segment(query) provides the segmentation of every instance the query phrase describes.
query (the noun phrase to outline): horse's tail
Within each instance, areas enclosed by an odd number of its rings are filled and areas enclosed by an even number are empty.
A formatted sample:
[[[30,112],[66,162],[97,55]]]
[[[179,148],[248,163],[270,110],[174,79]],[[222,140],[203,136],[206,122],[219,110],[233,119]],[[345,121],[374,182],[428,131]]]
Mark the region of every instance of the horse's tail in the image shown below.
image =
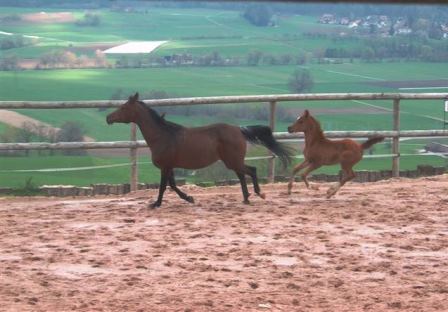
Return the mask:
[[[293,150],[286,145],[279,142],[273,137],[272,131],[269,126],[256,125],[252,126],[240,127],[242,133],[248,142],[255,144],[263,145],[271,151],[277,156],[278,156],[284,167],[285,168],[291,163],[293,154]]]
[[[361,146],[363,149],[367,149],[369,148],[375,144],[380,142],[384,140],[384,137],[382,136],[376,136],[374,137],[368,139],[368,140],[361,144]]]

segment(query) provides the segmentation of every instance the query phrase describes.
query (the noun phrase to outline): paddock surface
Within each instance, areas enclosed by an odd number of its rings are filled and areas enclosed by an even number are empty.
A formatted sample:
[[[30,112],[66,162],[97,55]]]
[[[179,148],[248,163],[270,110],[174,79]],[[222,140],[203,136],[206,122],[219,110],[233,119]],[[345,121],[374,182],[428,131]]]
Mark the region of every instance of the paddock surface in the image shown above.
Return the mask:
[[[169,191],[162,207],[156,210],[145,209],[148,199],[154,199],[155,191],[140,191],[121,197],[67,198],[0,198],[0,311],[448,311],[448,175],[413,180],[397,179],[366,184],[348,183],[334,198],[327,200],[324,195],[329,184],[319,184],[320,190],[305,190],[301,183],[296,184],[292,196],[285,195],[286,184],[263,185],[262,190],[266,192],[266,200],[252,196],[252,205],[243,205],[239,187],[202,188],[187,186],[181,187],[196,198],[195,206],[182,201]]]

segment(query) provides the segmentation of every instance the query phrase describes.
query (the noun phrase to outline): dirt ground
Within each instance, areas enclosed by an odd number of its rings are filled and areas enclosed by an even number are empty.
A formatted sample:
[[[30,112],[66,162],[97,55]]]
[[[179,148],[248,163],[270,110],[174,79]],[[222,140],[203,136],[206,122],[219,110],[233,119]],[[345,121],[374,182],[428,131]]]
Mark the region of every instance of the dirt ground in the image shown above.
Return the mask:
[[[33,13],[25,14],[21,15],[21,19],[24,21],[32,23],[67,23],[75,21],[75,18],[72,12],[58,12],[50,13],[44,12],[40,12],[38,13]]]
[[[182,201],[169,191],[162,207],[151,211],[145,207],[157,195],[154,190],[137,192],[121,197],[67,198],[0,198],[0,310],[5,311],[424,311],[448,311],[448,175],[415,180],[397,179],[366,184],[348,183],[335,198],[327,200],[324,195],[329,184],[318,184],[320,190],[305,190],[302,184],[296,184],[292,197],[285,194],[286,184],[263,185],[267,200],[253,196],[250,205],[243,205],[239,187],[202,188],[187,186],[181,188],[196,198],[194,205]]]

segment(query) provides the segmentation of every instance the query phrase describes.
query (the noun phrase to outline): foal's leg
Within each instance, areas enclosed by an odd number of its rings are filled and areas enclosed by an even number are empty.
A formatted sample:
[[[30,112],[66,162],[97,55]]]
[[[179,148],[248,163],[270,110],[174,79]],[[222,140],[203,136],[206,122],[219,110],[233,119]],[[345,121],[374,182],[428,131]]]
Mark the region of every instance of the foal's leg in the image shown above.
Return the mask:
[[[161,172],[161,179],[159,188],[159,192],[157,200],[153,203],[148,206],[151,208],[155,208],[160,207],[161,203],[162,203],[163,195],[166,189],[168,179],[169,175],[169,170],[167,169],[162,169]]]
[[[291,188],[292,190],[295,175],[301,170],[309,165],[308,161],[306,160],[303,161],[303,162],[295,166],[291,175],[288,185],[288,193],[290,196],[291,192]]]
[[[308,189],[310,187],[309,183],[307,179],[307,176],[313,171],[321,167],[321,165],[318,165],[314,163],[310,163],[303,173],[302,172],[302,176],[301,174],[302,179]]]
[[[253,182],[254,190],[257,195],[262,198],[265,199],[265,194],[261,193],[260,186],[259,188],[258,180],[256,172],[256,167],[245,165],[245,173],[251,177]]]
[[[341,166],[343,170],[343,173],[341,177],[339,182],[335,185],[331,187],[327,190],[327,198],[329,198],[336,194],[341,187],[347,182],[351,180],[356,176],[352,168],[354,164],[350,164],[348,165],[342,164]]]
[[[188,196],[187,194],[183,192],[178,188],[177,187],[175,182],[174,173],[172,169],[169,175],[168,182],[171,188],[176,192],[179,197],[187,201],[187,202],[194,203],[194,200],[192,196]]]

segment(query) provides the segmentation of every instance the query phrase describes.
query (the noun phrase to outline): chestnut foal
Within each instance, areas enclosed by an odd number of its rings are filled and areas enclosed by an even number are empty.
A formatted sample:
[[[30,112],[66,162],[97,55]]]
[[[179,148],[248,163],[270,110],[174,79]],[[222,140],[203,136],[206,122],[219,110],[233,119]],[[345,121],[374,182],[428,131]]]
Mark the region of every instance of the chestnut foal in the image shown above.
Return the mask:
[[[351,139],[335,140],[330,140],[326,138],[322,130],[318,121],[310,114],[308,110],[305,111],[288,129],[288,133],[300,132],[304,132],[305,136],[305,146],[303,153],[305,158],[303,162],[294,167],[288,186],[288,194],[291,194],[291,190],[294,182],[294,177],[300,170],[305,169],[301,176],[308,189],[309,185],[307,178],[308,174],[314,170],[324,165],[329,165],[340,164],[343,172],[339,182],[335,185],[329,188],[327,192],[327,199],[332,196],[348,181],[354,178],[355,174],[352,167],[362,159],[364,150],[370,148],[371,146],[384,140],[384,137],[380,136],[372,137],[365,142],[360,144]]]
[[[222,160],[228,169],[235,171],[240,181],[245,204],[249,203],[249,194],[246,183],[245,175],[249,175],[252,179],[255,193],[264,199],[259,186],[255,167],[245,165],[244,160],[246,152],[246,141],[263,145],[279,157],[285,167],[290,163],[292,153],[287,147],[275,140],[269,127],[265,126],[255,126],[239,127],[221,123],[202,127],[188,128],[166,120],[160,115],[138,99],[139,96],[137,92],[134,96],[130,96],[128,101],[107,116],[107,124],[133,122],[137,124],[151,151],[153,164],[161,169],[161,180],[157,200],[149,206],[155,208],[160,206],[167,184],[183,199],[191,203],[194,203],[193,197],[189,196],[176,187],[173,168],[196,169],[203,168],[210,165],[218,160]]]

